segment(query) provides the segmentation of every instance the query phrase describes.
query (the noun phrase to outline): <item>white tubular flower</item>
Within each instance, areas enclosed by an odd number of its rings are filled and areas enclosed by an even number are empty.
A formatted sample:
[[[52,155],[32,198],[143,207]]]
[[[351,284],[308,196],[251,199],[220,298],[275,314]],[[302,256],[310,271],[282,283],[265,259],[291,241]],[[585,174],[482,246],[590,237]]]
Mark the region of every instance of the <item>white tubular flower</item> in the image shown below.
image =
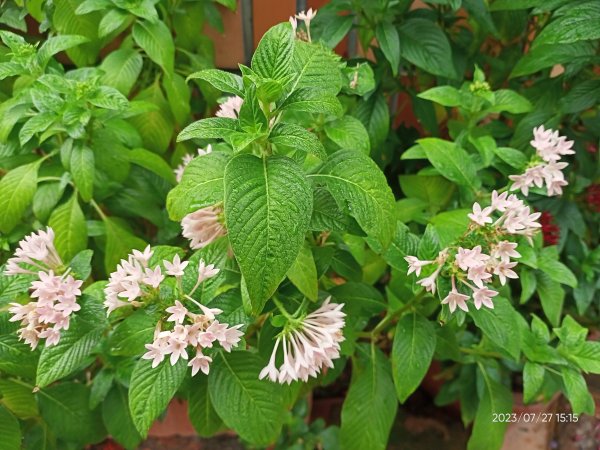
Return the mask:
[[[494,266],[493,271],[494,269],[494,274],[498,276],[502,285],[506,285],[507,278],[516,279],[518,278],[518,274],[511,269],[517,265],[517,262],[512,262],[498,261]]]
[[[421,270],[424,266],[434,263],[434,261],[422,261],[414,256],[407,256],[403,259],[408,263],[409,267],[407,274],[408,275],[414,272],[416,276],[420,276]]]
[[[210,363],[212,362],[212,358],[204,355],[201,350],[198,350],[195,357],[189,361],[188,366],[192,366],[192,376],[194,376],[201,370],[205,375],[209,375]]]
[[[483,265],[490,257],[489,255],[482,253],[482,248],[480,244],[472,249],[465,249],[461,247],[458,248],[457,255],[455,256],[455,260],[460,269],[465,271],[471,268],[477,267]]]
[[[490,215],[493,211],[491,207],[487,207],[482,209],[480,205],[476,202],[473,206],[473,212],[467,215],[471,220],[481,226],[483,226],[487,223],[492,223],[492,219]]]
[[[46,271],[50,269],[55,270],[61,267],[63,263],[55,248],[53,243],[55,234],[52,228],[48,227],[46,231],[40,230],[29,235],[19,242],[19,246],[15,251],[15,255],[7,260],[7,266],[5,270],[5,275],[32,274],[36,274],[38,270]]]
[[[220,219],[222,212],[222,208],[215,206],[210,206],[198,210],[185,216],[182,220],[182,235],[186,238],[190,240],[190,247],[195,250],[205,247],[218,238],[226,234],[226,230]]]
[[[297,21],[296,17],[293,17],[293,16],[289,18],[289,21],[292,27],[293,32],[296,33],[297,29]]]
[[[493,290],[486,287],[484,287],[477,289],[473,290],[473,298],[475,307],[478,311],[483,305],[491,309],[495,308],[493,303],[492,298],[499,294],[498,292]]]
[[[309,8],[309,10],[305,12],[306,11],[302,11],[294,16],[296,17],[294,18],[304,21],[305,24],[308,28],[310,25],[310,23],[317,13],[317,10],[313,10],[312,8]]]
[[[188,311],[179,300],[175,300],[175,305],[167,308],[166,307],[166,311],[172,315],[167,318],[167,322],[174,322],[178,324],[182,324],[188,312]]]
[[[437,287],[437,278],[442,268],[441,264],[436,270],[436,271],[427,277],[417,281],[417,285],[418,284],[423,287],[426,291],[432,293],[430,294],[435,294]]]
[[[448,295],[442,300],[441,304],[448,304],[451,314],[456,310],[457,307],[468,313],[468,307],[466,304],[466,300],[468,300],[470,296],[463,294],[459,293],[456,288],[454,275],[451,282],[452,284],[452,288]]]
[[[198,283],[200,283],[207,279],[211,278],[217,275],[220,271],[220,269],[215,267],[214,264],[209,264],[207,265],[203,259],[200,259],[198,270]]]
[[[225,102],[221,104],[215,115],[218,117],[227,118],[237,119],[243,103],[243,99],[238,96],[230,96]]]
[[[269,378],[272,382],[289,383],[299,380],[306,382],[309,377],[316,377],[326,367],[332,368],[334,359],[339,358],[340,344],[344,339],[342,332],[345,322],[345,314],[341,311],[343,304],[330,303],[329,296],[319,308],[302,319],[298,324],[294,324],[292,329],[284,331],[277,339],[268,364],[259,374],[259,379]],[[283,363],[277,370],[276,363],[276,357],[280,342],[282,343],[283,351]]]
[[[185,169],[191,161],[195,159],[194,155],[187,154],[183,156],[183,157],[181,162],[174,171],[177,183],[181,182],[182,177]],[[197,150],[198,156],[204,156],[208,154],[212,153],[212,146],[210,143],[205,149],[199,148]]]
[[[177,277],[183,277],[185,268],[189,265],[189,261],[181,262],[179,255],[178,254],[174,257],[172,262],[166,261],[168,260],[163,260],[163,264],[166,270],[166,274]]]
[[[494,245],[491,250],[491,256],[506,262],[510,261],[510,258],[520,258],[521,254],[515,250],[519,244],[509,241],[503,240]]]

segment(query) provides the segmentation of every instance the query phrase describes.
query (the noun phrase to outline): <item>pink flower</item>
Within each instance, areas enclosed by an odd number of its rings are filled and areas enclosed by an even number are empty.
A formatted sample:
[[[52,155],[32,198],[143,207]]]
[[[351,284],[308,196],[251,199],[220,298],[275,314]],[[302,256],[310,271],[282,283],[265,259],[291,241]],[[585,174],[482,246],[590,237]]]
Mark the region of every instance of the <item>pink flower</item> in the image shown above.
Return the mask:
[[[197,351],[196,356],[189,361],[188,366],[192,366],[192,376],[195,376],[200,369],[205,375],[209,375],[210,364],[213,359],[207,356],[203,355],[201,351]]]
[[[179,300],[175,300],[175,305],[169,307],[165,310],[172,315],[167,318],[167,321],[171,322],[175,322],[181,324],[184,320],[188,312],[188,311]]]
[[[172,263],[168,261],[164,260],[163,261],[164,266],[167,274],[173,276],[180,277],[184,275],[184,271],[190,261],[181,262],[179,255],[177,253],[173,259]]]
[[[455,260],[461,270],[467,270],[470,268],[479,266],[485,263],[489,259],[489,255],[482,253],[482,249],[481,245],[477,245],[472,249],[465,249],[459,246]]]
[[[170,354],[170,361],[171,365],[175,365],[180,358],[187,360],[188,359],[188,355],[186,351],[186,348],[188,344],[186,341],[180,340],[170,337],[169,338],[167,347],[166,352]]]
[[[230,352],[232,347],[236,346],[240,342],[241,338],[244,334],[244,333],[238,330],[244,325],[239,324],[232,327],[228,327],[224,332],[221,339],[218,341],[225,351]]]
[[[415,272],[416,276],[420,276],[421,270],[425,265],[431,264],[435,261],[422,261],[417,258],[414,256],[408,256],[404,257],[409,266],[408,270],[407,275],[409,275],[414,272]]]
[[[497,244],[492,247],[491,254],[494,257],[506,262],[510,261],[510,258],[520,258],[521,254],[516,251],[518,244],[504,240],[497,243]]]
[[[243,103],[243,99],[238,96],[230,96],[225,102],[220,105],[220,107],[214,116],[225,118],[237,119]]]
[[[220,207],[210,206],[198,210],[185,216],[182,220],[182,235],[191,241],[189,246],[193,249],[199,249],[205,247],[218,238],[226,234],[226,230],[221,221],[220,217],[222,210]]]
[[[60,333],[58,330],[51,328],[46,328],[46,329],[42,331],[39,333],[39,337],[45,339],[46,346],[52,346],[58,344],[58,343],[60,339]]]
[[[153,254],[153,252],[150,245],[148,245],[142,252],[138,250],[134,249],[131,255],[135,260],[139,261],[142,265],[146,266],[148,263]]]
[[[499,261],[494,267],[494,274],[498,276],[502,285],[505,285],[507,278],[516,279],[518,278],[518,274],[511,269],[516,266],[518,262],[511,262]]]
[[[457,306],[464,311],[468,313],[468,308],[466,304],[466,300],[468,300],[470,296],[462,294],[458,292],[455,285],[455,280],[452,276],[452,288],[448,295],[442,300],[441,304],[448,304],[451,314],[456,310]]]
[[[510,206],[510,202],[507,200],[508,192],[504,192],[500,194],[495,190],[492,192],[491,207],[500,212],[506,211],[506,208]]]
[[[473,206],[473,213],[468,214],[468,217],[474,222],[482,226],[483,226],[487,223],[492,223],[492,218],[488,216],[492,213],[492,207],[487,207],[482,209],[480,205],[476,202]]]
[[[164,275],[162,274],[160,266],[156,266],[154,269],[146,268],[145,271],[145,277],[141,280],[146,284],[151,286],[156,289],[164,279]]]
[[[477,310],[481,309],[482,304],[487,307],[493,309],[494,307],[492,300],[492,298],[499,294],[498,292],[493,290],[486,287],[482,287],[473,291],[473,296],[474,304]]]
[[[442,266],[440,265],[436,271],[429,276],[418,281],[417,280],[417,284],[418,284],[424,288],[428,292],[435,294],[437,286],[436,281],[440,271],[441,271]]]
[[[492,274],[488,272],[485,265],[482,265],[469,268],[467,275],[467,278],[475,283],[478,287],[482,288],[485,282],[491,278]]]
[[[220,268],[215,268],[214,264],[205,265],[207,264],[205,262],[202,258],[199,263],[198,272],[198,283],[200,283],[207,279],[216,276],[220,272]]]
[[[149,351],[143,355],[142,359],[152,360],[152,368],[157,367],[164,359],[167,352],[167,339],[163,337],[155,340],[152,344],[146,344],[145,348]]]

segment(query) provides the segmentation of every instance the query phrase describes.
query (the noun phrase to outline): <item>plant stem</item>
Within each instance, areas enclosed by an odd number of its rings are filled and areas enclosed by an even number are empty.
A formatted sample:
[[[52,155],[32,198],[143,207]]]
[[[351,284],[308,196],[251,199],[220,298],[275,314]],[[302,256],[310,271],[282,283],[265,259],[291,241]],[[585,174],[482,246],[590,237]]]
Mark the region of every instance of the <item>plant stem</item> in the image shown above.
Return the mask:
[[[103,220],[107,219],[106,218],[106,216],[99,206],[94,200],[95,199],[90,199],[90,203],[94,208]]]
[[[283,316],[287,318],[290,321],[294,322],[297,320],[291,315],[290,315],[281,302],[275,297],[271,298]]]
[[[374,329],[372,330],[371,335],[374,336],[381,332],[385,328],[390,324],[393,320],[412,308],[415,304],[422,300],[425,297],[426,291],[422,290],[418,293],[402,307],[393,313],[386,315],[382,321],[378,323]]]

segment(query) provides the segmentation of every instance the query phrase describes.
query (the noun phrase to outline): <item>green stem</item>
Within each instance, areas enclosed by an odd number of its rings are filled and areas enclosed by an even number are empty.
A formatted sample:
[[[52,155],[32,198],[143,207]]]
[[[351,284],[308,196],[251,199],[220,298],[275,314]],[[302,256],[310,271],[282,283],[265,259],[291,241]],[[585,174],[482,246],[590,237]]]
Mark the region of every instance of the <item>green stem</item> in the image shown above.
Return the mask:
[[[426,291],[422,290],[417,294],[402,307],[396,311],[391,314],[386,315],[382,321],[378,323],[371,333],[372,336],[375,336],[388,326],[394,319],[400,316],[405,312],[413,308],[415,304],[421,301],[425,297]]]
[[[103,220],[105,220],[107,217],[96,202],[92,199],[91,198],[90,203],[94,208]]]
[[[291,321],[295,322],[297,320],[291,315],[290,315],[281,302],[275,297],[271,298],[283,316],[287,318],[290,322]]]

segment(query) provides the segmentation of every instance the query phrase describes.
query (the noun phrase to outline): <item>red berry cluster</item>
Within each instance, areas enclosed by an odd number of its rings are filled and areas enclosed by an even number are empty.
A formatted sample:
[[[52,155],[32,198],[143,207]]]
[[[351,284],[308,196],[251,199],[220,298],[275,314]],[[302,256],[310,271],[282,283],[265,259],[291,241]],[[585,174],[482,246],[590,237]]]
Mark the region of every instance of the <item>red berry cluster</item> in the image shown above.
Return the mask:
[[[591,210],[595,212],[600,212],[600,184],[596,183],[591,185],[586,189],[585,196],[586,203]]]
[[[542,227],[543,240],[545,245],[557,245],[559,240],[560,234],[560,227],[554,222],[554,218],[552,214],[548,211],[544,211],[541,215],[539,222],[541,223]]]

